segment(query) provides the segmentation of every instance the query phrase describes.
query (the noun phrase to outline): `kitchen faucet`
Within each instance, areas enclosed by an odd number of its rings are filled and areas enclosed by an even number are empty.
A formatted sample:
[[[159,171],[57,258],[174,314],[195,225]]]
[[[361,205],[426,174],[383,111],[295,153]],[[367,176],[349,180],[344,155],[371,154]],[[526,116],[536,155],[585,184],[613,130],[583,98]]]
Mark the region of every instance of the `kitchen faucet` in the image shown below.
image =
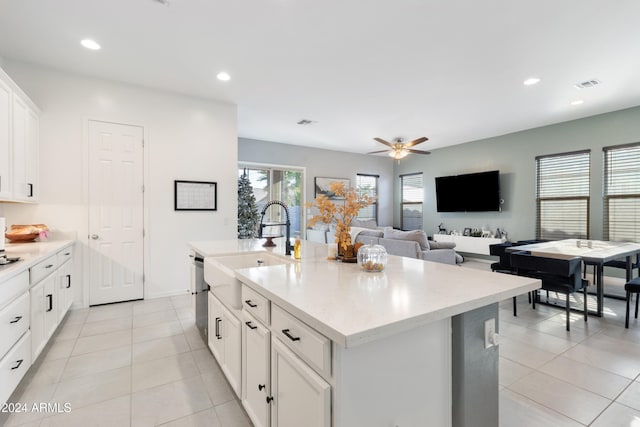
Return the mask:
[[[288,207],[286,203],[282,201],[275,200],[267,202],[262,211],[259,228],[259,238],[262,238],[263,228],[270,226],[278,226],[285,225],[286,229],[285,254],[287,255],[291,255],[290,230],[290,219]],[[264,216],[268,208],[273,205],[279,205],[284,209],[286,217],[286,223],[272,224],[263,224]]]

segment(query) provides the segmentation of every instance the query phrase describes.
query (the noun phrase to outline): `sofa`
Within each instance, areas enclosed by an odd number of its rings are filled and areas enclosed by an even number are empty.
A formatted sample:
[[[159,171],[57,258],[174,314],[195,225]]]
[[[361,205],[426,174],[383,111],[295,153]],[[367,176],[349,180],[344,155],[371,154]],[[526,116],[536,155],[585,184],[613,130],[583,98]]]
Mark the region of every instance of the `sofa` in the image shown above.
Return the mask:
[[[455,265],[463,262],[463,257],[454,251],[455,243],[449,242],[439,242],[429,241],[424,231],[420,230],[405,231],[395,230],[390,227],[366,228],[352,225],[351,230],[353,243],[378,244],[384,247],[388,254],[413,258]],[[332,230],[318,227],[314,229],[307,229],[307,240],[323,243],[332,243],[334,239]],[[371,225],[359,223],[357,225]]]

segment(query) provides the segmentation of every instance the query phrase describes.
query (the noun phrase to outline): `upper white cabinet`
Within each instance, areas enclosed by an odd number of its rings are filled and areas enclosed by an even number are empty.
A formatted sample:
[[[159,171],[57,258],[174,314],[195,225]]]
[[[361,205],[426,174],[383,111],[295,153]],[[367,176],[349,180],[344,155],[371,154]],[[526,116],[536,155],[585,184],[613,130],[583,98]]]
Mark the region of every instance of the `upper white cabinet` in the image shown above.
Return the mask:
[[[39,113],[33,103],[4,72],[0,69],[0,200],[7,201],[37,202],[39,187],[38,177],[39,135]]]
[[[10,167],[11,161],[11,116],[12,92],[9,86],[0,79],[0,200],[5,200],[11,197],[12,192],[11,171]]]

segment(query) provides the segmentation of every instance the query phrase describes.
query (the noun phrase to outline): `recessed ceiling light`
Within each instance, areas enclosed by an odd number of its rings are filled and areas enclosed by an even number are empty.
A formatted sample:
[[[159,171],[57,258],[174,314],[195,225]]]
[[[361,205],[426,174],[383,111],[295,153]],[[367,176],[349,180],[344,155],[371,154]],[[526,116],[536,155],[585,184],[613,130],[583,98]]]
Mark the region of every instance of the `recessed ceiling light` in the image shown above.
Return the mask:
[[[83,39],[81,42],[82,46],[83,46],[88,49],[93,50],[97,50],[101,49],[101,47],[98,43],[91,39]]]
[[[229,74],[225,72],[219,72],[216,77],[220,80],[223,81],[229,81],[231,78]]]
[[[570,103],[570,104],[574,106],[583,104],[584,102],[584,100],[580,99],[576,100],[575,100]]]
[[[529,78],[524,81],[523,84],[527,86],[534,85],[540,82],[540,78],[531,77],[533,78]]]

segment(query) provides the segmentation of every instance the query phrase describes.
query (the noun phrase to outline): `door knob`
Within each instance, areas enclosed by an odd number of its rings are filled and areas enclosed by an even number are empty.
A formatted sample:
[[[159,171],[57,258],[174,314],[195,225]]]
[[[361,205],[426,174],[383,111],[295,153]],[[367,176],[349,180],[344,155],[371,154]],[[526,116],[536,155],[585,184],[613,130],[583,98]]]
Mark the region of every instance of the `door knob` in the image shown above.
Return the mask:
[[[99,236],[95,234],[92,234],[91,237],[91,239],[95,240],[99,239]]]

